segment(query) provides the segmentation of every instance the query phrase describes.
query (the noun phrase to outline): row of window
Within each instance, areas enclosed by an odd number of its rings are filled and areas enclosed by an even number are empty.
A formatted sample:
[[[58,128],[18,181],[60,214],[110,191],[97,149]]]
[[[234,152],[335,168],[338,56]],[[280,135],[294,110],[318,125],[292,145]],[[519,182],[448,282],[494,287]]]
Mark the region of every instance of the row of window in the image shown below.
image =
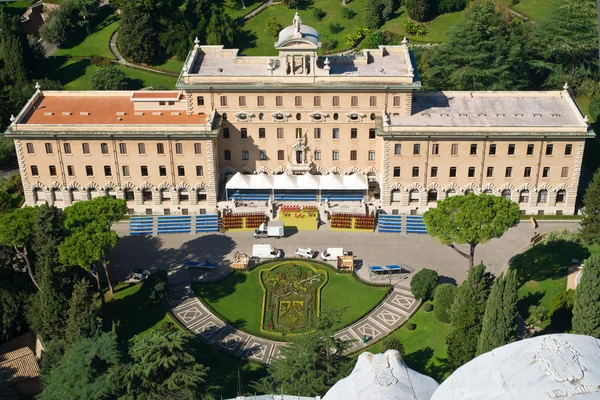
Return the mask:
[[[175,143],[175,153],[182,156],[184,153],[183,143]],[[128,153],[127,143],[119,143],[119,153],[123,155],[129,154]],[[53,143],[45,143],[44,145],[46,154],[54,154]],[[109,148],[108,143],[100,143],[101,154],[108,155],[109,153]],[[146,143],[138,143],[138,154],[142,155],[146,154]],[[26,150],[28,154],[35,154],[35,150],[34,143],[26,143]],[[72,154],[71,143],[63,143],[63,148],[64,154]],[[82,143],[82,152],[87,155],[91,154],[89,143]],[[163,143],[156,143],[157,153],[160,154],[165,154],[165,147]],[[202,148],[201,143],[194,143],[194,154],[202,154]]]
[[[350,150],[350,161],[358,161],[358,152],[355,150]],[[266,150],[259,150],[259,160],[264,161],[268,160]],[[242,161],[249,161],[249,150],[242,150],[241,157]],[[337,149],[332,152],[332,161],[339,161],[340,157],[340,153]],[[277,160],[285,160],[285,150],[277,150]],[[314,160],[319,162],[322,158],[320,150],[314,150]],[[231,150],[224,150],[224,160],[229,161],[231,160]],[[375,151],[368,151],[368,161],[375,161]]]
[[[438,177],[438,167],[432,165],[429,176],[433,178]],[[401,167],[396,165],[393,169],[393,177],[401,177]],[[506,167],[504,177],[509,178],[513,176],[513,167]],[[562,167],[561,172],[561,178],[568,178],[569,172],[569,167]],[[457,176],[457,167],[449,167],[449,177],[453,178]],[[548,178],[550,175],[550,167],[544,167],[542,170],[542,178]],[[468,167],[467,177],[475,177],[476,167]],[[420,167],[416,166],[412,168],[412,177],[419,177],[420,171]],[[526,178],[531,177],[532,167],[525,167],[523,175]],[[487,167],[486,173],[486,177],[494,177],[494,167]]]
[[[314,96],[311,104],[315,107],[322,107],[322,96]],[[294,107],[303,107],[303,103],[304,101],[302,96],[294,96]],[[247,107],[247,100],[246,96],[238,96],[238,107]],[[276,107],[284,107],[284,100],[283,96],[275,96],[275,103]],[[256,101],[257,107],[265,107],[265,100],[264,96],[257,96]],[[359,107],[359,96],[351,96],[350,101],[352,107]],[[393,96],[392,103],[394,107],[400,107],[401,103],[401,96]],[[220,107],[228,107],[228,96],[220,96]],[[340,96],[332,96],[332,107],[340,107]],[[369,96],[369,107],[377,107],[377,96]],[[197,96],[197,105],[201,107],[205,106],[205,101],[204,96]]]
[[[541,204],[547,203],[548,199],[548,190],[539,190],[536,203]],[[414,189],[409,192],[409,203],[415,203],[419,202],[420,192]],[[519,203],[529,203],[529,190],[523,190],[519,192]],[[556,196],[556,204],[564,203],[566,199],[566,190],[558,190]],[[438,193],[436,190],[432,189],[427,192],[427,201],[428,203],[437,201]],[[511,190],[503,190],[500,195],[508,200],[511,200]],[[401,191],[392,191],[392,201],[400,201],[399,195]],[[446,191],[446,197],[452,197],[457,195],[456,191],[452,189]],[[474,194],[474,190],[465,190],[464,195]],[[485,190],[483,194],[492,194],[492,190]]]
[[[314,139],[321,139],[321,135],[322,131],[321,128],[314,128],[313,131]],[[332,139],[340,139],[340,132],[339,128],[332,128]],[[248,133],[247,128],[240,128],[240,139],[248,139]],[[353,127],[350,131],[350,139],[358,139],[358,129]],[[266,128],[259,128],[258,134],[259,139],[266,139]],[[276,135],[277,133],[277,139],[284,139],[284,128],[277,128]],[[223,139],[230,139],[230,132],[229,128],[223,128]],[[376,130],[372,127],[369,131],[369,139],[376,139]],[[301,128],[296,128],[295,133],[297,139],[302,137],[303,133]]]
[[[105,177],[112,177],[112,167],[107,165],[103,167]],[[67,165],[67,174],[70,178],[75,176],[75,168],[71,165]],[[86,176],[93,177],[94,173],[93,166],[85,166]],[[159,166],[159,176],[163,177],[167,176],[167,166]],[[50,176],[57,177],[57,168],[53,165],[49,165],[49,172]],[[123,165],[122,168],[122,175],[126,177],[130,176],[130,171],[129,166]],[[177,175],[181,177],[185,176],[185,166],[177,166]],[[39,176],[39,171],[37,165],[31,165],[31,172],[32,176]],[[148,177],[149,175],[147,166],[141,166],[141,176]],[[196,176],[200,177],[203,176],[203,166],[196,166]]]
[[[431,155],[440,155],[440,144],[434,143],[431,148]],[[478,144],[470,144],[469,155],[478,155]],[[554,144],[547,144],[545,150],[545,155],[550,156],[554,153]],[[459,145],[455,143],[456,144],[451,144],[450,151],[450,155],[458,155]],[[394,144],[394,155],[402,155],[402,144]],[[534,155],[535,145],[533,144],[528,144],[527,146],[526,155]],[[413,155],[419,155],[421,152],[421,144],[413,144]],[[509,144],[507,154],[510,155],[515,155],[516,148],[516,144]],[[572,155],[572,144],[566,144],[564,150],[564,155]],[[490,144],[488,154],[491,155],[496,155],[497,145],[495,144]]]

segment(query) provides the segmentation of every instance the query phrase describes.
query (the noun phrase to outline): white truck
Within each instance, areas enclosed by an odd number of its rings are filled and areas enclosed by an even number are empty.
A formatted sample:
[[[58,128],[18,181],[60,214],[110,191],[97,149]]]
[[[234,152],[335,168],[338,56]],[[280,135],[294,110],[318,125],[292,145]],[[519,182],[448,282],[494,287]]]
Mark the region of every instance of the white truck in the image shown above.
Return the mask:
[[[279,238],[284,237],[284,226],[283,222],[277,221],[272,221],[267,224],[261,224],[254,232],[254,238],[272,238],[270,237]]]
[[[282,258],[283,254],[282,250],[276,248],[269,244],[253,244],[252,256],[261,259],[271,259]]]
[[[327,248],[320,255],[322,260],[327,261],[336,261],[338,256],[343,256],[348,255],[348,252],[344,252],[343,248]]]
[[[312,259],[313,257],[314,252],[313,251],[311,248],[297,248],[295,252],[295,255],[299,257]]]

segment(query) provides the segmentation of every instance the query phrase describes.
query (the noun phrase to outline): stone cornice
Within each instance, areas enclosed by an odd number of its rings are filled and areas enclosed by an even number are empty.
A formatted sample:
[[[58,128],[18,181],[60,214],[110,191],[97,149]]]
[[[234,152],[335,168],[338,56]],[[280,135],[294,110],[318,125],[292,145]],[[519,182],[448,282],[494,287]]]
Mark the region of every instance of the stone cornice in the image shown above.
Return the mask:
[[[208,131],[50,131],[46,130],[42,131],[27,130],[23,130],[15,132],[8,130],[3,134],[10,138],[53,138],[58,137],[73,138],[85,138],[87,139],[97,137],[113,137],[126,138],[130,137],[137,138],[141,137],[148,138],[182,137],[199,138],[207,138],[217,137],[219,129]]]

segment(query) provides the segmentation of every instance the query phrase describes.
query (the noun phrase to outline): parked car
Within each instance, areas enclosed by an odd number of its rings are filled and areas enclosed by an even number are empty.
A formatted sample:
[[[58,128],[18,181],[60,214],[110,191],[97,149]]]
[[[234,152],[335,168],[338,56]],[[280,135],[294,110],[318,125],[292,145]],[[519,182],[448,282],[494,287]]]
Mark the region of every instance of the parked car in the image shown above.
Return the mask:
[[[312,259],[314,255],[314,253],[312,249],[310,248],[297,248],[295,252],[295,255],[299,257]]]
[[[143,270],[136,268],[132,269],[130,275],[130,279],[140,281],[147,279],[150,274],[151,273],[147,270]]]
[[[336,261],[338,257],[339,256],[343,256],[348,255],[348,252],[346,252],[341,248],[328,248],[322,252],[321,255],[321,259],[325,261]]]

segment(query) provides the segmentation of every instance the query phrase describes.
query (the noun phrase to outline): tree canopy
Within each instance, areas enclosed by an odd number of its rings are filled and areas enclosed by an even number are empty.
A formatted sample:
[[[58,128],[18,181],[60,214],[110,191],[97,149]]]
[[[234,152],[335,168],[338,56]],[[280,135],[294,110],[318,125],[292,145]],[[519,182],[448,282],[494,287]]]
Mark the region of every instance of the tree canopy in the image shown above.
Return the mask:
[[[594,173],[592,181],[589,184],[583,199],[584,207],[583,214],[583,218],[580,224],[581,226],[580,231],[582,239],[589,243],[600,243],[600,169]]]
[[[600,287],[600,254],[595,254],[585,260],[580,282],[577,287],[574,297],[573,317],[572,324],[574,333],[600,338],[600,292],[597,287]]]
[[[129,80],[123,71],[114,66],[108,66],[99,68],[94,71],[91,78],[91,90],[124,90],[128,88]]]

